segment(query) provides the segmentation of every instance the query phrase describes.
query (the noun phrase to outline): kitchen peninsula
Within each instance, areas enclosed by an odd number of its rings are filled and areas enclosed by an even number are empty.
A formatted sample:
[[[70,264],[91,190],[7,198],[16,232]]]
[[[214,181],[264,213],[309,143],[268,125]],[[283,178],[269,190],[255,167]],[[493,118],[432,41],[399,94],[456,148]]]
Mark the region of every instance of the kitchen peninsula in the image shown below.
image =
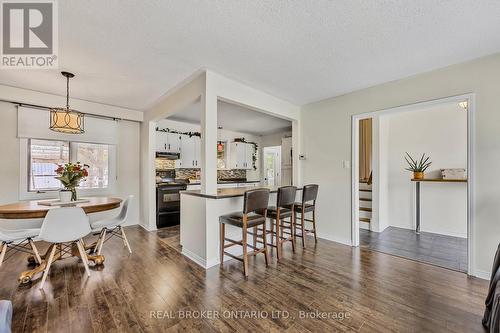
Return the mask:
[[[255,186],[253,187],[219,188],[216,194],[205,194],[198,190],[189,190],[181,192],[181,207],[180,242],[182,246],[182,253],[203,267],[208,268],[212,267],[220,263],[219,252],[219,216],[232,212],[242,211],[243,207],[243,198],[245,191],[257,188],[267,188],[271,191],[270,198],[270,206],[276,201],[277,186]],[[226,234],[228,238],[237,239],[241,239],[241,229],[228,225],[226,228]],[[242,251],[235,248],[226,249],[236,255],[240,255]],[[299,190],[296,200],[299,200],[301,194]],[[249,244],[252,239],[249,235]]]

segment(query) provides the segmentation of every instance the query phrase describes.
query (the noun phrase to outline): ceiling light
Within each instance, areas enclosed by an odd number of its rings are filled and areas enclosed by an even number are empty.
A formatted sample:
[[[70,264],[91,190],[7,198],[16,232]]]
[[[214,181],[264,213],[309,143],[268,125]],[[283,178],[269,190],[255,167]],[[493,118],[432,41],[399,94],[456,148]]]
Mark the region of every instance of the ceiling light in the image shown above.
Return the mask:
[[[62,71],[61,73],[67,80],[66,108],[52,108],[50,111],[50,129],[54,131],[69,134],[80,134],[84,133],[84,114],[80,112],[70,109],[69,104],[69,79],[74,77],[75,75],[71,73]]]

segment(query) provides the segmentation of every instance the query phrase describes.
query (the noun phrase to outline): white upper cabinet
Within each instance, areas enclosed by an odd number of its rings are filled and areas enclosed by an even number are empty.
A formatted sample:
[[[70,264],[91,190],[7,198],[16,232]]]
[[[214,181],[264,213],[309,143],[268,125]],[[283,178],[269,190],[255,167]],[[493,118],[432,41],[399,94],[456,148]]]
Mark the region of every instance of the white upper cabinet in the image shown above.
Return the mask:
[[[179,153],[181,148],[180,143],[180,134],[171,133],[160,131],[156,131],[156,151],[159,152],[175,153]]]
[[[201,168],[201,157],[200,159],[201,151],[201,141],[200,137],[196,136],[180,135],[180,159],[176,161],[176,168]]]
[[[167,152],[176,153],[180,153],[181,147],[181,143],[180,134],[172,133],[166,133],[166,146]]]
[[[253,144],[244,143],[240,142],[232,142],[230,148],[230,169],[253,169],[253,158],[254,148]]]
[[[167,133],[160,131],[156,131],[156,152],[166,152],[167,150],[167,145],[166,147],[167,139]]]

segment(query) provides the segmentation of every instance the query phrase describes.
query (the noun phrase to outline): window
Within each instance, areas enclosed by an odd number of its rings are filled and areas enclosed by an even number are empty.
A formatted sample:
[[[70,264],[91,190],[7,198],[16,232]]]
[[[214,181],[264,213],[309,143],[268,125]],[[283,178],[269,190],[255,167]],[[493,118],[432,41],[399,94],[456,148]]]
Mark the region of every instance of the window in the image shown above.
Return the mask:
[[[76,149],[76,160],[83,164],[86,164],[90,166],[89,170],[89,176],[80,184],[80,188],[94,189],[97,188],[108,188],[109,172],[109,146],[100,144],[79,143],[75,143]]]
[[[28,166],[27,185],[28,192],[36,192],[57,191],[62,187],[59,180],[55,179],[56,175],[55,170],[58,164],[62,164],[70,162],[78,162],[89,165],[89,176],[78,186],[82,190],[88,190],[109,189],[113,183],[111,175],[114,167],[114,146],[103,144],[83,143],[47,140],[29,139],[27,143]]]
[[[55,171],[57,167],[57,164],[60,164],[69,162],[69,142],[56,141],[40,140],[31,139],[29,153],[30,157],[29,180],[29,191],[56,190],[61,188],[60,182],[54,178],[56,175]]]

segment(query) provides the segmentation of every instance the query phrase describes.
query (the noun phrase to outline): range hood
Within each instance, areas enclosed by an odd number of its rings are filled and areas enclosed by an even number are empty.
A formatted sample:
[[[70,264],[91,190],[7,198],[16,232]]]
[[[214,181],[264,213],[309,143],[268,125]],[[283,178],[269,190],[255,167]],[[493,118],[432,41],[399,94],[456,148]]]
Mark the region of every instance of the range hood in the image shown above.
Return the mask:
[[[156,152],[156,158],[162,158],[170,160],[176,160],[180,158],[180,153],[162,152]]]

